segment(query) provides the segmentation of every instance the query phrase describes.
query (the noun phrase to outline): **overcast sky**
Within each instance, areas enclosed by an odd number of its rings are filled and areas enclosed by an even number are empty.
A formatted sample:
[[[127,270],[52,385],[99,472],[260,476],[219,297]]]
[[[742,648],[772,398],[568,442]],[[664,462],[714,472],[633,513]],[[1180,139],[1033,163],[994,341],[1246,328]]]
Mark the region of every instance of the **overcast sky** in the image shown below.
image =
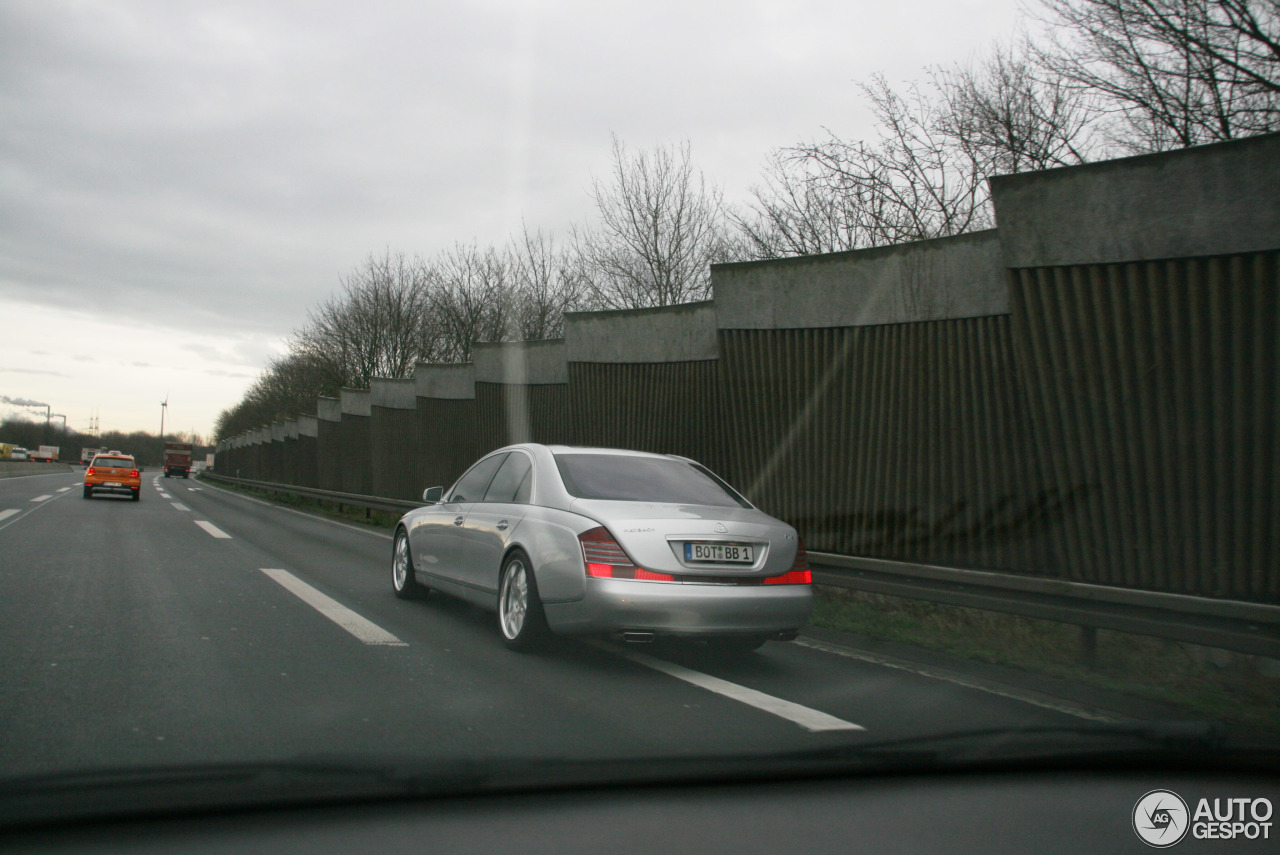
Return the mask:
[[[880,71],[895,83],[923,77],[925,67],[965,61],[1015,32],[1018,0],[814,0],[612,3],[605,0],[446,2],[180,2],[0,0],[0,417],[46,414],[13,402],[47,403],[80,431],[97,415],[102,429],[159,431],[160,402],[168,395],[167,429],[210,433],[218,412],[235,403],[289,334],[370,253],[389,249],[427,256],[460,240],[500,245],[524,223],[560,236],[591,217],[591,177],[608,171],[612,132],[633,148],[690,141],[696,165],[734,201],[744,200],[770,150],[821,135],[824,126],[849,139],[869,133],[855,84]]]

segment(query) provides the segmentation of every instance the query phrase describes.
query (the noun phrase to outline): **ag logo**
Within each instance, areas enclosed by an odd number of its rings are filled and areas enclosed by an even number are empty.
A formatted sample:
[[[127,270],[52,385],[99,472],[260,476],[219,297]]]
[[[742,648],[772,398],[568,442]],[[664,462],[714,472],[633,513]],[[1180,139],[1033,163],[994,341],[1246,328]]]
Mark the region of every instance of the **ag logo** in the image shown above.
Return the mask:
[[[1153,847],[1160,848],[1170,847],[1180,842],[1187,833],[1190,818],[1186,803],[1177,794],[1167,790],[1152,790],[1140,798],[1133,808],[1132,823],[1135,832],[1142,841]]]

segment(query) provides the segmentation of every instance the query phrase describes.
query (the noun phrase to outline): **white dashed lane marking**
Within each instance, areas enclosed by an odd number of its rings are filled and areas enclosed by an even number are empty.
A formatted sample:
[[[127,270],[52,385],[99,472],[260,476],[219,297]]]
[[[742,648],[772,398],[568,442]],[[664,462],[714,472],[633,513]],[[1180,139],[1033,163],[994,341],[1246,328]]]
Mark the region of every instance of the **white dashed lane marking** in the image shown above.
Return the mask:
[[[32,498],[30,501],[33,502],[42,502],[52,498],[52,495],[47,494]]]
[[[58,489],[58,491],[56,492],[62,493],[66,492],[72,489],[72,487],[65,487]]]
[[[333,622],[367,645],[391,646],[409,646],[395,636],[302,581],[286,570],[262,568],[261,571]]]
[[[190,508],[183,504],[178,502],[173,502],[172,505],[176,510],[189,512]]]
[[[194,520],[195,524],[203,529],[213,537],[221,539],[231,539],[231,535],[227,534],[209,521],[201,520]]]
[[[13,516],[17,515],[22,512],[17,509],[7,509],[0,512],[0,522],[1,522]]]

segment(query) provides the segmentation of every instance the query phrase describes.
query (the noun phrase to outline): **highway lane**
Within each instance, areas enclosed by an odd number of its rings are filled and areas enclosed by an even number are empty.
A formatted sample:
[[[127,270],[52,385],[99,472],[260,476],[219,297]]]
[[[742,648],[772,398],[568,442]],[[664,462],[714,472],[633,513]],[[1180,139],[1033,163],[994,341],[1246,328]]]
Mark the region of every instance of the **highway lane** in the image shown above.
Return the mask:
[[[975,687],[898,669],[809,643],[770,644],[752,656],[726,662],[696,649],[625,648],[561,639],[536,654],[513,654],[502,645],[492,615],[438,595],[406,603],[390,594],[390,534],[281,508],[191,480],[165,479],[148,472],[138,504],[116,496],[82,500],[77,477],[64,474],[0,482],[0,512],[18,510],[0,523],[0,766],[8,775],[100,766],[266,759],[330,753],[419,756],[602,758],[770,752],[966,729],[1080,722],[1074,715]],[[333,617],[361,619],[384,634],[371,642]]]

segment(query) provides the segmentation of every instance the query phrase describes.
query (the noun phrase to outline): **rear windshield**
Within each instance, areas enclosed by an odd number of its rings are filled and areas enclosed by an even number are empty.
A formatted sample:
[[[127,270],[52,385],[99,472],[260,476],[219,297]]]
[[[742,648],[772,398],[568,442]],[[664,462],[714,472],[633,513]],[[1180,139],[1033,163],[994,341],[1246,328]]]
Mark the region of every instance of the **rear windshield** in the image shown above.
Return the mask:
[[[126,468],[130,469],[134,468],[134,460],[131,458],[107,457],[98,456],[94,460],[92,465],[96,467],[109,468]]]
[[[554,456],[567,491],[576,498],[703,505],[726,507],[751,507],[749,503],[713,474],[702,467],[681,460],[610,454],[559,453]]]

